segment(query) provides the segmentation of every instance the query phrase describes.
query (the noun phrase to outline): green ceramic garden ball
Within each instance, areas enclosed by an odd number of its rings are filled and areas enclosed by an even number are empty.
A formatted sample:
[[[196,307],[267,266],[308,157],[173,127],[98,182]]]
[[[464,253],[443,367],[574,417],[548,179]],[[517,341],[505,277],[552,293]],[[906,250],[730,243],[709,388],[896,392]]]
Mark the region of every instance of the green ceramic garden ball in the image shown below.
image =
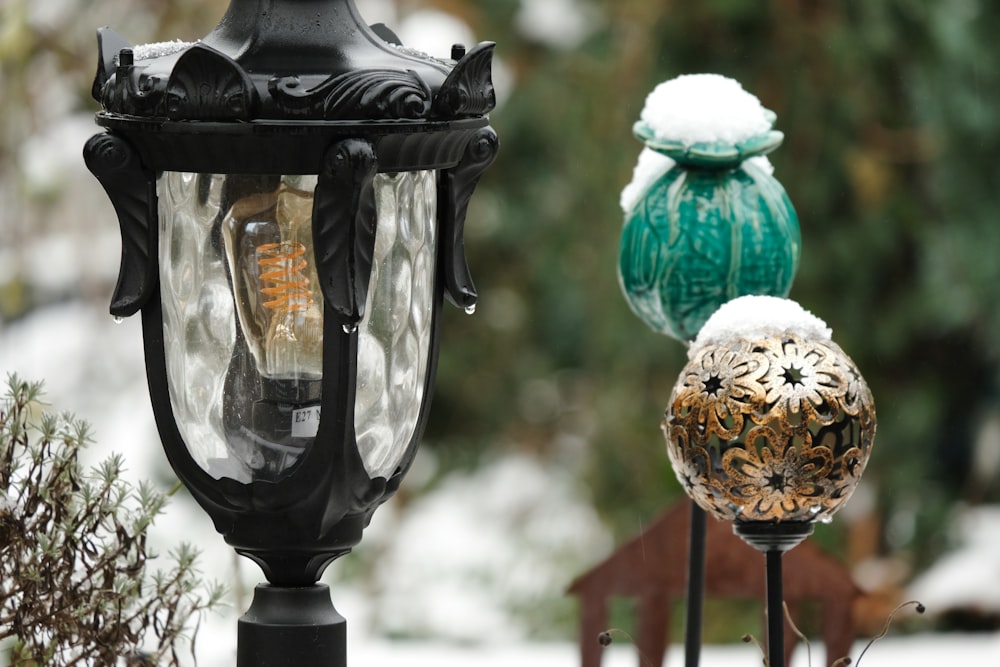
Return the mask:
[[[718,75],[686,75],[659,85],[649,96],[634,133],[646,144],[631,184],[623,192],[622,203],[625,219],[620,245],[618,272],[621,286],[633,311],[654,330],[684,340],[691,340],[712,313],[729,300],[745,294],[787,296],[798,266],[801,242],[796,212],[764,156],[781,144],[784,135],[771,129],[775,116],[735,81]]]

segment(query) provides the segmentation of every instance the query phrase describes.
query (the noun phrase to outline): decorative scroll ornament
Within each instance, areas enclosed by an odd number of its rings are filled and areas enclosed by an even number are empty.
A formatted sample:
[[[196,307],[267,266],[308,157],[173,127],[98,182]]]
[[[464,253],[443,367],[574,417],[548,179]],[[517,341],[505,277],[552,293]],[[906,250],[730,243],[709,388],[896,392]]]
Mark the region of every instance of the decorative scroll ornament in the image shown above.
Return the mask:
[[[679,375],[663,425],[669,456],[681,485],[700,506],[720,519],[742,522],[810,522],[828,517],[853,493],[869,457],[876,426],[872,395],[855,365],[835,343],[790,333],[778,336],[741,338],[702,346]]]
[[[464,232],[469,203],[481,175],[494,161],[499,150],[498,136],[491,128],[482,128],[468,144],[462,160],[455,168],[442,172],[440,201],[442,226],[443,260],[446,294],[450,302],[459,307],[466,309],[474,308],[478,298],[466,258],[464,240]]]
[[[277,105],[292,114],[302,114],[332,120],[378,120],[391,118],[412,119],[424,118],[430,106],[431,93],[425,82],[412,70],[376,69],[353,71],[331,77],[322,83],[307,90],[302,90],[302,83],[297,76],[273,77],[268,84],[269,92]]]
[[[388,51],[392,62],[359,69],[347,69],[331,64],[332,74],[323,79],[323,75],[280,72],[272,75],[249,69],[228,54],[202,42],[177,45],[177,50],[160,52],[147,45],[135,47],[107,27],[99,32],[99,64],[92,91],[108,112],[129,116],[164,118],[172,120],[241,121],[269,118],[338,121],[422,120],[462,119],[483,116],[495,107],[496,98],[491,75],[494,42],[480,43],[453,65],[397,47]]]
[[[319,177],[313,209],[313,228],[314,244],[317,249],[316,260],[321,289],[328,304],[341,323],[349,329],[354,329],[364,316],[374,253],[376,225],[376,209],[373,181],[377,168],[377,162],[374,150],[368,142],[356,139],[347,139],[332,146],[328,151],[324,168]]]
[[[169,119],[236,120],[249,120],[257,101],[256,91],[247,73],[233,60],[223,53],[201,44],[196,44],[189,47],[179,58],[171,73],[164,92],[165,114]]]
[[[153,295],[157,282],[157,267],[155,259],[150,256],[156,252],[156,231],[155,226],[157,201],[153,174],[143,167],[138,155],[124,139],[108,134],[97,134],[88,141],[84,149],[84,158],[88,167],[101,183],[112,202],[118,217],[122,239],[122,253],[119,277],[109,312],[116,317],[126,317],[135,314]]]
[[[485,42],[478,45],[466,54],[456,65],[443,84],[434,100],[434,111],[437,115],[448,117],[479,115],[487,114],[496,106],[496,95],[491,76],[493,55],[496,43]]]

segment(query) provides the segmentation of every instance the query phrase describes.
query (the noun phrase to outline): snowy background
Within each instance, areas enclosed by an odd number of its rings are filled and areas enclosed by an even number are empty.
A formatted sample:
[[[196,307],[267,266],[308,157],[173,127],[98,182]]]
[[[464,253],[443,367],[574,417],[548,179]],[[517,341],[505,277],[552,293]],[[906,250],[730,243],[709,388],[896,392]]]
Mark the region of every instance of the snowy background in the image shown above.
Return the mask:
[[[473,473],[440,475],[432,453],[422,451],[398,498],[379,510],[359,550],[329,567],[327,578],[337,607],[349,620],[351,664],[381,664],[393,660],[415,667],[518,665],[555,667],[579,664],[573,637],[544,632],[547,615],[572,616],[576,607],[561,594],[571,579],[607,554],[615,546],[572,470],[547,464],[511,450]],[[0,247],[0,286],[17,274],[29,275],[34,299],[43,305],[19,320],[0,323],[0,371],[45,381],[49,403],[91,421],[98,445],[89,453],[94,462],[113,451],[123,453],[134,479],[154,479],[167,489],[173,482],[159,444],[147,396],[138,317],[116,324],[107,313],[107,301],[117,273],[120,244],[113,209],[79,158],[82,145],[95,130],[91,114],[64,113],[73,105],[55,87],[45,107],[52,113],[45,130],[24,141],[17,156],[29,192],[61,191],[62,196],[46,203],[44,224],[28,230],[24,212],[7,187],[0,188],[5,206],[3,235],[21,242]],[[179,494],[155,526],[152,540],[163,554],[180,539],[200,546],[205,577],[227,582],[232,592],[228,611],[207,619],[198,650],[202,666],[232,664],[236,617],[246,608],[254,585],[263,579],[252,564],[234,556],[191,500]],[[995,610],[1000,602],[1000,511],[983,508],[968,512],[956,526],[958,548],[914,582],[909,592],[931,609],[957,606]],[[867,665],[1000,665],[1000,635],[893,636],[874,646],[862,664]],[[391,0],[358,0],[366,19],[395,26],[405,44],[430,51],[442,43],[479,41],[465,23],[437,10],[400,14]],[[595,11],[569,0],[523,0],[514,22],[531,39],[550,40],[552,48],[571,49],[592,29]],[[707,647],[704,667],[761,664],[753,646]],[[633,650],[620,640],[606,651],[606,665],[636,665]],[[37,23],[55,22],[61,2],[32,3]],[[505,63],[495,69],[501,105],[513,86]],[[681,665],[680,648],[674,646],[667,664]],[[800,650],[792,667],[805,666],[805,654]]]
[[[379,509],[358,550],[330,566],[326,578],[338,609],[348,620],[351,664],[374,665],[397,659],[413,667],[443,667],[507,665],[559,667],[579,664],[573,637],[553,637],[543,629],[547,612],[564,616],[576,608],[561,595],[571,579],[612,550],[612,540],[570,474],[514,453],[470,474],[445,476],[428,489],[421,488],[435,476],[433,455],[423,449],[399,497]],[[99,307],[84,301],[49,306],[0,330],[0,369],[30,378],[45,378],[49,404],[87,418],[93,424],[97,445],[88,452],[92,463],[114,451],[124,453],[131,478],[160,480],[165,489],[173,483],[157,438],[146,389],[138,318],[118,324]],[[263,579],[253,564],[234,555],[215,532],[207,516],[187,497],[179,493],[151,530],[153,548],[164,554],[181,539],[202,549],[201,565],[206,578],[226,582],[231,590],[228,609],[207,618],[198,643],[199,664],[210,666],[232,664],[237,616],[248,606],[253,587]],[[933,610],[955,607],[991,610],[1000,598],[1000,511],[981,508],[967,513],[957,527],[962,545],[915,582],[909,593]],[[876,644],[863,659],[866,667],[882,665],[938,666],[948,659],[964,665],[995,665],[1000,661],[1000,635],[893,636]],[[703,667],[759,664],[754,647],[742,645],[705,648]],[[606,666],[636,665],[635,651],[620,636],[606,652]],[[667,666],[683,665],[681,647],[672,647]],[[799,648],[790,667],[807,667],[806,652]],[[822,648],[816,647],[812,665],[819,665]],[[857,643],[855,658],[865,643]]]

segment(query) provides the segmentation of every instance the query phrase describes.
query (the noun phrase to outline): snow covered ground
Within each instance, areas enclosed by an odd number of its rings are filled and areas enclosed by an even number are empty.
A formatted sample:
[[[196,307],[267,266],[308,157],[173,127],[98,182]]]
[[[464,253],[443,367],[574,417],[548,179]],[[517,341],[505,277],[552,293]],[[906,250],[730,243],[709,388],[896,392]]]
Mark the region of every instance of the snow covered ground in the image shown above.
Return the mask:
[[[969,612],[995,615],[1000,614],[1000,508],[993,506],[964,508],[952,526],[956,547],[918,577],[910,586],[910,594],[932,608],[947,609],[959,609]]]
[[[355,665],[405,664],[409,667],[511,667],[574,667],[579,664],[576,646],[548,645],[496,647],[485,650],[451,648],[432,645],[387,644],[367,647],[359,646],[348,656]],[[907,639],[886,639],[871,648],[860,663],[855,660],[865,645],[859,643],[854,652],[855,664],[865,667],[938,667],[949,664],[965,667],[990,667],[1000,664],[1000,636],[957,635],[953,636],[916,637]],[[761,658],[755,647],[741,644],[732,646],[707,646],[702,652],[701,667],[753,667],[761,664]],[[627,648],[608,648],[602,664],[606,667],[635,667],[639,662],[635,652]],[[684,663],[682,646],[672,646],[665,663],[665,667],[681,667]],[[788,667],[810,667],[805,652],[799,647]],[[819,651],[813,656],[812,667],[823,667]]]
[[[392,664],[401,664],[412,667],[575,667],[580,664],[577,646],[568,644],[518,644],[506,646],[459,647],[437,643],[392,643],[378,642],[367,644],[356,642],[349,646],[348,660],[351,665],[370,666]],[[939,667],[949,664],[964,667],[993,667],[1000,664],[1000,635],[948,635],[944,636],[920,636],[904,639],[887,638],[874,645],[859,663],[856,658],[865,645],[859,643],[854,650],[855,665],[863,667]],[[761,658],[755,647],[742,644],[730,646],[706,646],[702,652],[701,667],[752,667],[761,665]],[[608,647],[603,659],[602,667],[657,667],[640,662],[635,651],[628,647]],[[664,667],[681,667],[684,663],[683,648],[675,645],[668,652]],[[810,667],[805,650],[799,647],[788,667]],[[812,655],[811,667],[823,667],[820,650]]]

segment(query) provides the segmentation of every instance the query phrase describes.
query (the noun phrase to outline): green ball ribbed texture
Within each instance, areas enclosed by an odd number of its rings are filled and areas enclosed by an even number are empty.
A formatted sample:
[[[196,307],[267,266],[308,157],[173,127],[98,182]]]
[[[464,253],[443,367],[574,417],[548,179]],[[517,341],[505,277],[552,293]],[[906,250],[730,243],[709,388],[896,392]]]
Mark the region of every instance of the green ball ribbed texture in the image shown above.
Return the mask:
[[[802,242],[795,210],[779,182],[749,160],[734,167],[722,168],[676,165],[655,182],[627,214],[621,238],[618,271],[622,289],[632,310],[654,330],[684,340],[691,340],[716,308],[735,297],[749,294],[787,297],[798,266]]]

